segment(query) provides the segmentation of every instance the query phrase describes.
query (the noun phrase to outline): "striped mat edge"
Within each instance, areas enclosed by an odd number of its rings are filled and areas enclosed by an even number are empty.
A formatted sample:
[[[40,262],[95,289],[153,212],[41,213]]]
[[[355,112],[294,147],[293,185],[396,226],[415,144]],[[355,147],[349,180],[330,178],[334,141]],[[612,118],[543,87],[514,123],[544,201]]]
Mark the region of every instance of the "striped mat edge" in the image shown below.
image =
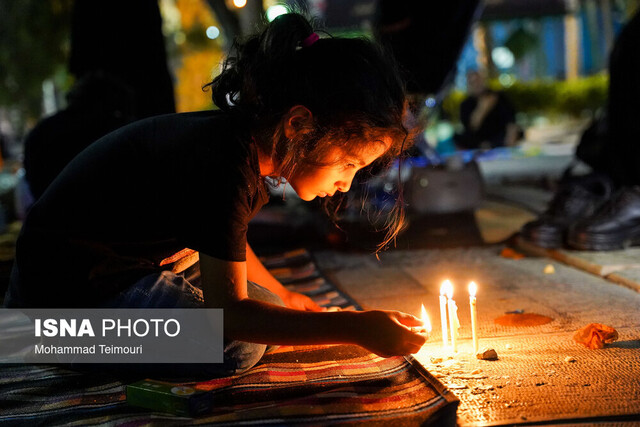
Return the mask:
[[[381,358],[357,346],[326,346],[282,347],[274,353],[266,355],[258,365],[244,374],[190,385],[211,391],[214,403],[214,410],[205,417],[188,418],[132,407],[126,404],[125,383],[106,375],[81,374],[53,366],[27,365],[0,366],[0,422],[4,425],[106,425],[129,426],[152,425],[251,425],[332,424],[455,425],[458,399],[412,357]],[[291,290],[302,291],[322,305],[352,309],[360,309],[356,302],[325,279],[306,250],[298,250],[262,259],[266,267]]]

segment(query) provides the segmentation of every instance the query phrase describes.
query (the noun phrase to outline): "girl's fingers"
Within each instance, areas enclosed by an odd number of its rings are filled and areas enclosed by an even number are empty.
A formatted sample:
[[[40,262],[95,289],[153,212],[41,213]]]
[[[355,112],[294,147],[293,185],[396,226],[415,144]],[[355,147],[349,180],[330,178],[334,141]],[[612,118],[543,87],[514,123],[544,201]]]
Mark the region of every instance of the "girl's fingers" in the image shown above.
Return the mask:
[[[419,346],[413,346],[410,350],[410,354],[414,354],[417,353],[421,350],[422,346],[421,345]]]
[[[305,306],[308,311],[326,311],[326,309],[322,307],[317,304],[312,300],[309,297],[305,302]]]
[[[292,308],[297,310],[308,311],[324,311],[323,308],[316,304],[315,302],[305,295],[298,293],[294,292],[290,292],[287,298],[285,298],[287,307]]]
[[[408,328],[411,333],[407,335],[407,342],[416,345],[421,346],[425,344],[429,337],[429,332],[422,326],[412,327]]]
[[[419,326],[422,327],[423,325],[423,321],[415,316],[414,316],[410,314],[399,312],[397,312],[396,316],[395,316],[399,323],[400,323],[406,326],[413,327]]]
[[[427,336],[425,332],[425,334],[419,333],[415,333],[417,334],[412,334],[408,340],[407,340],[409,343],[417,345],[421,347],[421,346],[425,344],[427,340]]]
[[[302,294],[298,294],[301,300],[302,308],[303,309],[307,311],[325,311],[325,309],[321,307],[310,298],[307,296]]]

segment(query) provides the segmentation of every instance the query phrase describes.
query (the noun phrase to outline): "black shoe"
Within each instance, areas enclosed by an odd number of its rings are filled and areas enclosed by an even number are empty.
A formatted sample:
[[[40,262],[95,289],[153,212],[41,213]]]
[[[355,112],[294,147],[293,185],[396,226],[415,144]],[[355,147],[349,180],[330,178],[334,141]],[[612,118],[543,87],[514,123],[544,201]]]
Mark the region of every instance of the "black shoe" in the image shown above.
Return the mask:
[[[582,250],[604,251],[622,249],[635,244],[640,244],[640,185],[621,189],[591,217],[583,219],[572,226],[569,232],[568,242],[571,247]]]
[[[612,196],[614,185],[608,177],[598,174],[591,174],[586,176],[567,179],[559,188],[546,211],[537,219],[524,225],[520,230],[520,234],[523,239],[545,248],[557,248],[562,247],[566,239],[569,226],[579,220],[590,216]]]

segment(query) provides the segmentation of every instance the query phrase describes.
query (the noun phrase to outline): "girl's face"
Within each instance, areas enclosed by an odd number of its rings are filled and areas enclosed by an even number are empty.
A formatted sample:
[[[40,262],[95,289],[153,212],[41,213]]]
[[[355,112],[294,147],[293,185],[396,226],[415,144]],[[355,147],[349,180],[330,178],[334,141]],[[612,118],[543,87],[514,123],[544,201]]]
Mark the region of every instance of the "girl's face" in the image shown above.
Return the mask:
[[[361,169],[369,165],[383,154],[391,144],[390,138],[383,141],[371,144],[370,148],[356,155],[346,153],[341,149],[337,147],[330,150],[322,161],[326,166],[309,166],[303,170],[295,171],[288,181],[301,199],[309,202],[316,197],[331,197],[338,191],[344,192],[348,191],[356,173]]]

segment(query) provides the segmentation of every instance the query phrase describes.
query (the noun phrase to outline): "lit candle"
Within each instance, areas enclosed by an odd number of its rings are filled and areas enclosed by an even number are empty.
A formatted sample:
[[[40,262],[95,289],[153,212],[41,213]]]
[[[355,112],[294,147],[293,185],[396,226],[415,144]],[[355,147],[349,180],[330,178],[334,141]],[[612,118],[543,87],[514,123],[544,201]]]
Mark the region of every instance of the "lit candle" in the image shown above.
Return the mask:
[[[421,309],[421,319],[423,323],[424,328],[427,332],[427,336],[429,337],[432,330],[432,328],[431,323],[423,303]]]
[[[453,286],[449,280],[445,280],[441,286],[440,291],[440,296],[439,298],[440,306],[441,322],[442,332],[443,350],[448,346],[448,339],[447,316],[447,297],[445,296],[447,288]]]
[[[474,354],[478,352],[477,322],[477,314],[476,297],[477,287],[476,283],[472,281],[469,284],[468,290],[469,294],[470,307],[471,315],[472,333],[473,341]]]
[[[455,302],[452,298],[453,294],[453,287],[449,281],[449,285],[446,290],[448,312],[449,318],[449,327],[451,331],[451,341],[453,352],[457,352],[456,336],[457,330],[459,323],[457,320],[457,306]]]

